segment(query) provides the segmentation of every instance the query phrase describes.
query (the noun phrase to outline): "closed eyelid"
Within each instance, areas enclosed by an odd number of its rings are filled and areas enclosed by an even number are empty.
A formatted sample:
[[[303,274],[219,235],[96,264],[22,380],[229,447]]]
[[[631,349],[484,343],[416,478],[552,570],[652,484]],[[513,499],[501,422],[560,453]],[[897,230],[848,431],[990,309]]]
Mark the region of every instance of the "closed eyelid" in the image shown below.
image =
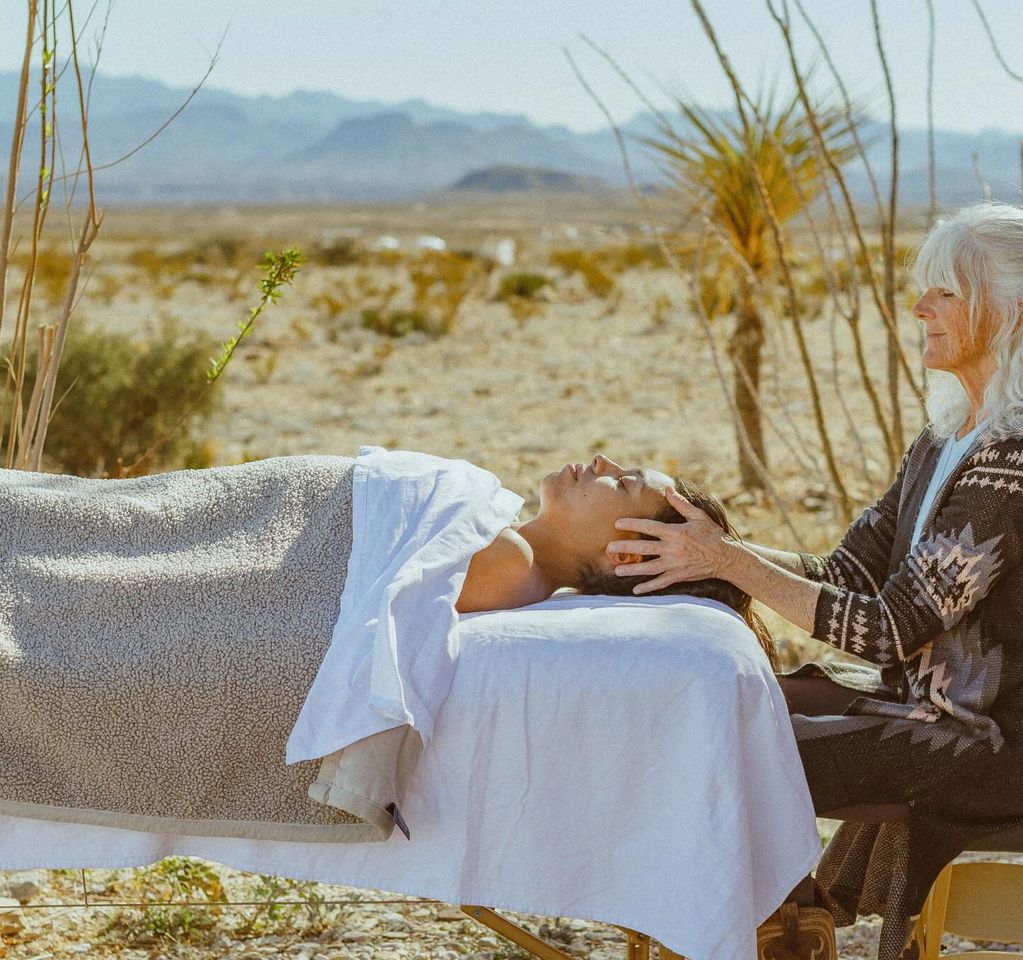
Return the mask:
[[[625,489],[631,491],[641,491],[649,486],[642,474],[634,473],[628,473],[619,478],[620,485]],[[634,482],[627,484],[625,483],[626,479]]]

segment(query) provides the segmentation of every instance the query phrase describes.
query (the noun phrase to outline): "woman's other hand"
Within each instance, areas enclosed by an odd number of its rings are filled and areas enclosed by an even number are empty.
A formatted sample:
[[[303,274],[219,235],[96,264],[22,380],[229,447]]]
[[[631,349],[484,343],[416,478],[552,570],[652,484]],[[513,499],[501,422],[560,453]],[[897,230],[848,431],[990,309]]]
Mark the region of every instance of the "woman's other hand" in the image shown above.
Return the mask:
[[[657,538],[653,540],[635,539],[612,541],[606,547],[608,554],[623,554],[652,558],[616,566],[615,571],[618,576],[651,576],[650,580],[636,586],[633,592],[638,595],[655,591],[679,582],[716,578],[727,579],[724,573],[730,546],[735,543],[705,512],[687,500],[669,486],[663,491],[667,501],[687,522],[676,524],[636,518],[622,518],[615,522],[615,529],[645,534]]]

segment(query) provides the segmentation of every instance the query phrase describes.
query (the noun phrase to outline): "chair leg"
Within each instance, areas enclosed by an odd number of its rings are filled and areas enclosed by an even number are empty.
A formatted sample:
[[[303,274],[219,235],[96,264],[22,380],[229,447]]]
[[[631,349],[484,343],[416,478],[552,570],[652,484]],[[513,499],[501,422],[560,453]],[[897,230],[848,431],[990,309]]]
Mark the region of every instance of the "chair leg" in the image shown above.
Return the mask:
[[[919,916],[914,933],[914,937],[919,945],[920,960],[939,960],[942,934],[944,929],[953,865],[949,863],[941,872],[934,882]]]

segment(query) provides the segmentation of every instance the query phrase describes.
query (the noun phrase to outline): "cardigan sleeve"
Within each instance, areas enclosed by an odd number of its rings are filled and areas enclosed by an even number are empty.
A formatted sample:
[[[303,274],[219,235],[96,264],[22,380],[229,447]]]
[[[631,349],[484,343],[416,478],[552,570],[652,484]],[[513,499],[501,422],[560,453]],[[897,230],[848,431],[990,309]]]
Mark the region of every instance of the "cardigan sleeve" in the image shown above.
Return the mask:
[[[971,456],[929,529],[874,595],[823,581],[816,607],[812,637],[885,667],[908,659],[939,634],[951,629],[987,595],[1003,575],[1017,573],[1023,554],[1023,471],[1020,466],[1022,452],[1018,438],[1011,443],[990,444]]]
[[[829,555],[823,556],[800,552],[806,579],[871,595],[878,593],[885,578],[890,560],[898,518],[898,509],[906,468],[914,443],[905,454],[894,482],[884,494],[864,511],[849,527],[839,545]]]

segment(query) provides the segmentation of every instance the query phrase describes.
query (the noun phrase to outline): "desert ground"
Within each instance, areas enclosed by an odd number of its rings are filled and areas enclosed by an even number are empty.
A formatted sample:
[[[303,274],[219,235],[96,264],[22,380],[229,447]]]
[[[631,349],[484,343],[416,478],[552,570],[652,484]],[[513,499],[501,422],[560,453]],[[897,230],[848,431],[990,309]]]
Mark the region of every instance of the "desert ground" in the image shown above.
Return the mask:
[[[91,275],[72,321],[145,339],[162,329],[197,331],[221,341],[232,336],[256,299],[262,251],[295,245],[306,259],[294,283],[256,323],[214,388],[223,392],[223,406],[198,437],[208,465],[303,452],[354,455],[363,443],[466,458],[494,472],[534,510],[538,480],[546,472],[601,452],[626,465],[646,465],[697,480],[723,500],[740,535],[774,546],[824,551],[837,542],[846,522],[832,503],[792,331],[782,316],[771,316],[764,375],[771,479],[785,505],[787,523],[771,498],[739,488],[734,428],[713,353],[725,364],[729,317],[714,318],[709,341],[693,306],[691,276],[649,254],[655,231],[681,229],[680,217],[665,203],[649,219],[632,198],[509,197],[385,206],[109,210],[90,262]],[[30,909],[0,916],[4,960],[40,960],[75,956],[202,957],[391,960],[413,958],[500,960],[525,955],[444,904],[392,902],[396,894],[274,883],[216,865],[171,865],[160,871],[43,871],[0,877],[0,894],[23,900]],[[867,505],[892,478],[840,328],[826,314],[804,324],[837,452],[856,505]],[[219,913],[170,907],[146,915],[122,906],[88,911],[75,906],[84,879],[95,901],[137,899],[144,889],[162,895],[205,897],[223,888],[235,899],[308,898],[349,901],[342,906],[254,908]],[[571,918],[519,917],[573,954],[600,959],[623,956],[625,937],[611,926]],[[438,239],[483,270],[459,301],[458,276],[416,292],[415,264],[438,259]],[[841,654],[771,618],[785,666]],[[880,921],[868,917],[838,932],[841,957],[874,957]],[[863,328],[871,371],[882,377],[885,333],[875,320]],[[919,334],[908,312],[912,286],[900,293],[900,337],[915,359]],[[573,265],[566,251],[601,251],[606,283]],[[919,403],[903,390],[907,443],[923,423]],[[548,280],[536,289],[505,284],[505,278],[529,274]],[[56,312],[57,292],[36,316]],[[417,316],[433,325],[404,332]],[[899,241],[911,246],[918,237],[909,227]],[[820,820],[822,839],[837,825]],[[65,902],[59,909],[35,909],[46,902]]]

